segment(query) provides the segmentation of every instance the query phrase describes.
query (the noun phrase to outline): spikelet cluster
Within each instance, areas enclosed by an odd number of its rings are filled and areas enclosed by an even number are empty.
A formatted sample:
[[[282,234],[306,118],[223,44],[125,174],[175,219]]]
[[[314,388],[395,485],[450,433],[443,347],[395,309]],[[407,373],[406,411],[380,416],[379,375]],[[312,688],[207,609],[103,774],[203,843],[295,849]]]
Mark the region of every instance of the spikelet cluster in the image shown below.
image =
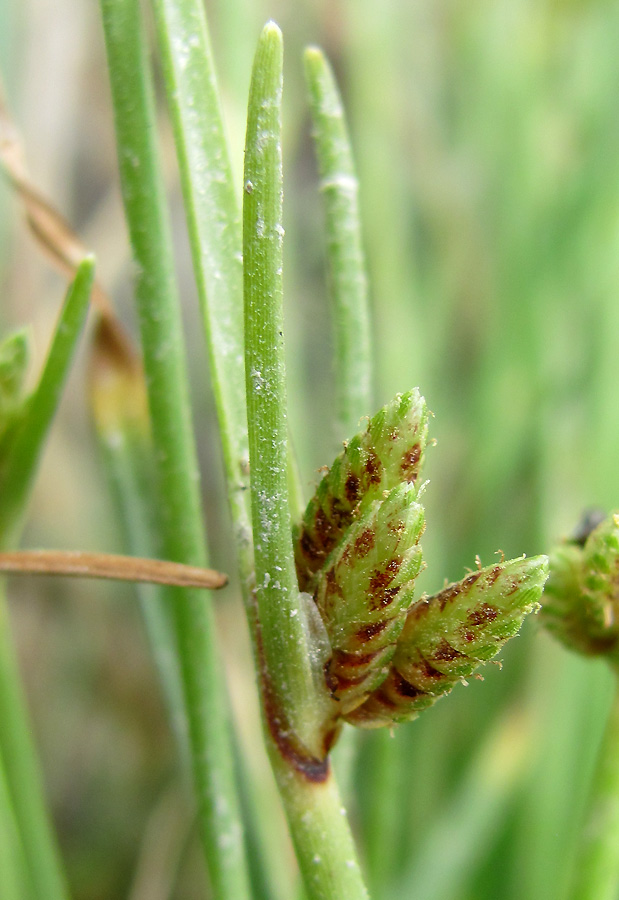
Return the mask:
[[[420,498],[420,474],[428,438],[428,409],[417,389],[397,397],[370,420],[366,429],[351,440],[322,479],[294,535],[297,572],[300,588],[312,595],[330,641],[330,652],[324,675],[340,718],[361,727],[389,726],[414,717],[500,650],[505,641],[517,633],[524,618],[537,604],[548,573],[546,557],[512,560],[476,571],[432,597],[415,600],[415,581],[422,567],[421,538],[426,524]]]
[[[550,575],[544,597],[542,619],[548,630],[567,647],[586,655],[604,656],[615,665],[619,660],[619,513],[614,512],[587,533],[578,534],[555,549],[550,556]]]

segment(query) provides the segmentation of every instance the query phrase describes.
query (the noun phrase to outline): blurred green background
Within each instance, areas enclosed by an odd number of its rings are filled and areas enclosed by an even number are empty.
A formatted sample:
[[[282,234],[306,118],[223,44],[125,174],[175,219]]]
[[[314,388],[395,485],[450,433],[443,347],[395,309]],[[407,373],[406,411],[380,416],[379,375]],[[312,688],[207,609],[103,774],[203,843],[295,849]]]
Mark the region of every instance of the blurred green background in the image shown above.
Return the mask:
[[[285,118],[286,331],[292,431],[308,495],[345,436],[335,432],[322,218],[303,82],[302,50],[310,42],[324,47],[336,70],[347,108],[359,175],[375,339],[376,409],[398,392],[419,384],[435,416],[430,429],[438,444],[428,451],[424,588],[432,592],[501,549],[507,557],[543,551],[574,527],[585,507],[619,508],[619,341],[619,6],[607,0],[283,0],[211,0],[207,8],[240,187],[246,95],[255,42],[266,18],[280,23],[286,45]],[[485,674],[394,734],[345,738],[339,758],[375,898],[433,900],[557,900],[564,897],[586,792],[610,697],[610,679],[603,666],[571,656],[540,632],[534,619]],[[204,876],[154,670],[131,588],[44,580],[11,583],[14,628],[53,811],[76,900],[205,897]],[[119,195],[111,111],[98,5],[74,0],[0,0],[2,77],[34,178],[98,256],[99,274],[131,328],[131,269]],[[40,472],[23,545],[108,550],[123,549],[90,425],[84,387],[85,341]],[[161,134],[178,252],[212,562],[228,572],[233,564],[218,447],[170,132],[162,102]],[[65,285],[47,264],[24,226],[19,204],[3,183],[0,194],[1,328],[31,324],[37,363],[44,351]],[[218,600],[228,678],[248,771],[261,783],[261,826],[275,845],[284,839],[270,778],[256,735],[258,724],[247,642],[239,628],[240,602],[233,584]],[[286,844],[277,878],[280,900],[293,896],[293,864]]]

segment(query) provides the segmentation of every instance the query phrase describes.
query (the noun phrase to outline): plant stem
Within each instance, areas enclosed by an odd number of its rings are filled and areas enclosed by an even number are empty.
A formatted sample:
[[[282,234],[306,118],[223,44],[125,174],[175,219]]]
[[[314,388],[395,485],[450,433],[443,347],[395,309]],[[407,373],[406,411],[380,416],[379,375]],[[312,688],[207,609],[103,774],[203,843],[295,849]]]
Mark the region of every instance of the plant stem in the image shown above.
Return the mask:
[[[23,900],[27,895],[25,887],[27,869],[23,855],[17,824],[13,811],[10,793],[5,774],[2,757],[0,755],[0,896],[5,900]]]
[[[137,271],[136,297],[138,305],[157,471],[162,552],[171,560],[205,566],[206,554],[200,507],[197,466],[191,424],[180,314],[173,277],[171,242],[155,137],[156,129],[152,85],[147,65],[138,0],[101,0],[115,115],[120,173],[126,212]],[[201,832],[214,895],[221,900],[237,900],[249,896],[249,892],[234,776],[222,671],[216,652],[213,611],[201,592],[170,589],[168,596],[173,612],[189,726]]]
[[[616,685],[605,734],[599,756],[582,841],[581,856],[577,871],[575,887],[572,894],[572,900],[612,900],[616,899],[619,883],[619,685]]]
[[[299,716],[311,715],[316,702],[293,556],[288,492],[287,423],[283,329],[282,254],[282,174],[280,130],[282,75],[282,41],[278,27],[270,23],[263,32],[256,55],[249,98],[245,163],[244,239],[245,292],[246,380],[256,587],[262,651],[275,696],[283,703],[286,719],[306,745],[319,739],[312,724],[298,722]],[[320,756],[322,750],[314,746],[314,751]]]
[[[68,891],[44,801],[44,793],[41,774],[34,746],[24,698],[19,683],[17,661],[12,647],[8,610],[3,585],[0,589],[0,723],[0,751],[16,824],[20,837],[29,878],[37,900],[67,900]]]
[[[252,510],[254,534],[261,684],[270,757],[287,814],[299,862],[310,900],[350,900],[367,897],[348,824],[328,762],[321,727],[329,699],[318,677],[314,683],[311,661],[313,646],[297,586],[292,547],[288,499],[287,432],[282,298],[282,203],[281,104],[283,51],[281,34],[275,23],[268,23],[261,35],[253,67],[248,112],[244,185],[244,260],[246,371]]]
[[[329,275],[332,298],[333,328],[335,343],[337,415],[341,438],[348,438],[358,430],[360,417],[372,413],[372,377],[370,320],[366,271],[362,242],[358,200],[358,185],[341,97],[329,64],[320,49],[310,47],[305,52],[305,69],[312,115],[315,146],[325,210]]]

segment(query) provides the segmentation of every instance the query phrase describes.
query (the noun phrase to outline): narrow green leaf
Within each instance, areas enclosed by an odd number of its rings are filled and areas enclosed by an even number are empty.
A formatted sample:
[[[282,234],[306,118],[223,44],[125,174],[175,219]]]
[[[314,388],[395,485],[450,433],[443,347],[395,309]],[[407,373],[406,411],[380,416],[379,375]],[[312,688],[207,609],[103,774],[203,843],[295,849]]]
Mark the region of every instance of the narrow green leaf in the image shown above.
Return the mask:
[[[8,418],[12,416],[19,407],[23,399],[23,387],[29,360],[29,339],[27,330],[21,329],[5,338],[0,345],[0,438],[4,433]]]
[[[325,212],[329,274],[333,309],[333,330],[335,339],[336,389],[338,427],[344,437],[357,431],[360,418],[372,410],[372,370],[369,303],[358,203],[358,185],[342,102],[331,68],[320,50],[313,47],[306,50],[305,69],[312,116],[314,140]]]
[[[9,790],[4,770],[3,760],[0,753],[0,897],[4,900],[26,900],[30,893],[26,891],[27,880],[26,875],[27,871],[16,820],[14,814]]]
[[[43,781],[32,737],[32,732],[25,701],[21,688],[10,627],[8,606],[2,584],[0,588],[0,723],[0,752],[13,812],[26,865],[28,882],[33,886],[34,896],[43,900],[67,900],[69,895],[45,801]]]
[[[597,765],[586,821],[582,832],[580,853],[577,861],[575,882],[570,896],[572,900],[613,900],[617,895],[617,886],[619,881],[619,692],[615,687],[615,693]]]
[[[206,552],[201,510],[197,462],[192,430],[180,311],[173,273],[172,245],[157,145],[152,79],[148,68],[139,0],[101,0],[115,119],[122,190],[137,273],[136,290],[156,462],[158,513],[162,555],[174,561],[206,565]],[[249,895],[237,793],[234,778],[223,674],[216,647],[213,610],[201,591],[172,589],[166,593],[174,622],[190,730],[190,741],[202,839],[214,895],[221,900],[238,900]]]
[[[68,292],[37,387],[20,412],[20,420],[12,430],[0,471],[2,499],[0,506],[0,542],[4,546],[10,545],[18,531],[25,509],[25,505],[49,429],[59,403],[62,390],[72,362],[78,339],[86,317],[94,275],[94,260],[90,257],[82,262],[77,271],[75,279]]]
[[[196,280],[210,358],[211,377],[220,428],[229,498],[244,581],[248,578],[252,567],[247,492],[248,477],[246,463],[248,456],[243,358],[243,295],[242,234],[239,192],[233,180],[204,7],[200,0],[153,0],[166,83],[166,94],[171,111]]]

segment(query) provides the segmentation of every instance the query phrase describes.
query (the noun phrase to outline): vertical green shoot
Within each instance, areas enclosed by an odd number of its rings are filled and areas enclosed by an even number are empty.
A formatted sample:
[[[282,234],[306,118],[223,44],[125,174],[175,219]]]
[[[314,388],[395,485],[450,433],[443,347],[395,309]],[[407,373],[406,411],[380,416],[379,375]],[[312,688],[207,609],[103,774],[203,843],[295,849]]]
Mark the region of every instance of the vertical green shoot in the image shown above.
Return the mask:
[[[577,866],[577,874],[571,900],[615,900],[619,881],[619,691],[616,686],[611,709],[596,769],[589,809],[583,832],[581,854]]]
[[[270,23],[263,32],[256,55],[249,97],[244,180],[245,360],[256,586],[262,650],[274,693],[283,707],[281,712],[304,745],[321,757],[320,735],[315,728],[316,691],[312,679],[307,632],[295,574],[288,495],[287,424],[283,322],[282,259],[283,234],[282,215],[281,104],[282,78],[282,40],[278,27]]]
[[[320,728],[329,699],[318,678],[314,684],[311,661],[313,651],[311,612],[313,605],[303,606],[296,581],[288,508],[286,400],[282,318],[282,177],[281,144],[282,38],[277,26],[269,22],[261,35],[253,68],[248,111],[244,185],[244,263],[246,374],[252,505],[256,570],[256,588],[262,695],[271,760],[283,800],[308,897],[313,900],[360,900],[367,897],[349,828],[325,754],[325,738]]]
[[[140,323],[157,471],[162,552],[171,560],[205,565],[206,555],[199,496],[197,466],[191,423],[180,313],[174,280],[170,233],[157,148],[153,92],[146,57],[138,0],[101,0],[115,116],[122,190],[137,272],[136,294]],[[214,895],[221,900],[239,900],[249,895],[230,744],[224,684],[215,644],[213,611],[201,592],[173,589],[167,594],[173,611],[189,727],[201,832]]]
[[[341,98],[329,64],[320,50],[314,47],[306,49],[305,65],[320,181],[320,190],[324,200],[329,272],[332,298],[334,338],[335,342],[337,415],[340,437],[346,438],[357,432],[360,418],[372,411],[372,375],[370,321],[367,284],[358,203],[358,185]]]

